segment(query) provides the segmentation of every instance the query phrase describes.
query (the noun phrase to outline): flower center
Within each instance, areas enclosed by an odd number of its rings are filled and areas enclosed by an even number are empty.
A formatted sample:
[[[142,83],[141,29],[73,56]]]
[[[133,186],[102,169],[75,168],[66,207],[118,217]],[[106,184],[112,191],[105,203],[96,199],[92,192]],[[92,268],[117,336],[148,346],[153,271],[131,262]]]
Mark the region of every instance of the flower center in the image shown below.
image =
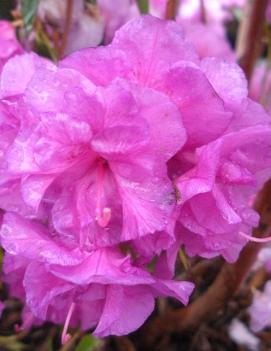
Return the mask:
[[[97,180],[97,193],[96,214],[96,220],[98,224],[102,227],[106,227],[108,224],[111,218],[111,209],[107,207],[102,207],[102,200],[104,189],[105,166],[105,162],[104,160],[100,160],[98,165]]]

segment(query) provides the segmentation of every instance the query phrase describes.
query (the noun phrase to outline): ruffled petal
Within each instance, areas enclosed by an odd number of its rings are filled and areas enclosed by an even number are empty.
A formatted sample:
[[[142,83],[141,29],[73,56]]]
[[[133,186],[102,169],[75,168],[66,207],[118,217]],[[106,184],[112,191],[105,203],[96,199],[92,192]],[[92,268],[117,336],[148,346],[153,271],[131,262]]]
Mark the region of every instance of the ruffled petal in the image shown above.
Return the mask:
[[[110,335],[125,335],[135,330],[144,323],[144,322],[154,309],[154,298],[151,292],[150,292],[143,287],[131,287],[109,286],[107,289],[106,299],[102,315],[98,324],[93,334],[99,337],[104,337]],[[126,318],[128,314],[130,318]]]
[[[2,247],[11,255],[20,255],[28,259],[34,259],[53,264],[53,263],[63,265],[73,265],[82,261],[82,253],[81,255],[78,249],[70,250],[61,244],[49,239],[51,235],[42,225],[22,218],[15,214],[11,213],[7,213],[4,217],[0,234]]]

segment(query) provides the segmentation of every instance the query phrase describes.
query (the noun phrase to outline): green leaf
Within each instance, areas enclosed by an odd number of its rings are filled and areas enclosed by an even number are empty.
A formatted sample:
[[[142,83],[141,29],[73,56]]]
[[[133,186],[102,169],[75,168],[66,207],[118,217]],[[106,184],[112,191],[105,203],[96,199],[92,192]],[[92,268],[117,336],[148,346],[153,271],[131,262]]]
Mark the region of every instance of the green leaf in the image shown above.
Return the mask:
[[[149,13],[149,1],[147,0],[137,0],[138,7],[141,13],[144,14]]]
[[[90,334],[88,334],[83,337],[78,345],[75,350],[76,351],[91,351],[95,350],[96,347],[99,346],[100,342],[101,341],[97,339]]]
[[[39,55],[44,56],[50,58],[54,61],[56,62],[58,57],[57,52],[57,50],[53,45],[43,27],[39,21],[38,20],[36,27],[36,51]]]
[[[22,3],[22,15],[27,32],[29,32],[32,30],[33,22],[35,18],[38,6],[38,4],[39,0],[23,0]]]

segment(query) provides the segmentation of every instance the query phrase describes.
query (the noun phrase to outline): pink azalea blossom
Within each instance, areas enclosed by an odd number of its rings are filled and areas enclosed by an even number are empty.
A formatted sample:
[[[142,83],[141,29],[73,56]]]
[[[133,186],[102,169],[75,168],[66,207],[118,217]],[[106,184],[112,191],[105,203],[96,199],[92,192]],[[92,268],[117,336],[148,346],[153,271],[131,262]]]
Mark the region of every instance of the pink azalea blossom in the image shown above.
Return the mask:
[[[271,326],[271,281],[269,281],[265,284],[264,291],[262,292],[257,290],[254,294],[253,302],[249,309],[250,318],[251,318],[250,322],[250,326],[251,328],[254,332],[258,332],[267,327]]]
[[[235,8],[240,8],[244,5],[245,1],[243,0],[202,0],[183,0],[180,4],[177,10],[177,20],[181,23],[188,21],[191,23],[197,23],[202,22],[202,14],[201,1],[203,4],[207,23],[217,24],[221,25],[223,21],[227,20],[231,18],[231,10]],[[167,0],[150,0],[150,14],[160,18],[164,18],[166,10]]]
[[[2,69],[2,68],[9,58],[18,54],[22,54],[23,50],[21,46],[16,37],[15,29],[10,22],[2,20],[0,22],[0,48],[1,46],[0,55],[0,73]]]
[[[5,185],[12,181],[21,187],[20,193],[26,206],[32,209],[32,215],[36,215],[45,208],[51,208],[50,221],[59,232],[82,245],[92,247],[112,245],[118,242],[137,239],[159,231],[158,236],[165,246],[156,245],[155,251],[159,252],[174,240],[173,233],[164,233],[175,205],[172,185],[167,175],[166,162],[179,150],[186,140],[186,134],[175,105],[165,96],[148,88],[138,87],[127,81],[117,80],[106,88],[97,88],[83,76],[74,70],[49,66],[35,72],[24,94],[24,102],[28,107],[27,113],[36,117],[29,120],[32,132],[26,131],[23,123],[17,136],[7,152],[3,169]],[[156,123],[163,120],[167,116],[168,129],[165,135],[163,128],[166,124]],[[10,82],[6,82],[3,91],[8,91],[14,89]],[[7,208],[3,199],[3,208]]]
[[[229,261],[237,259],[240,251],[247,241],[237,233],[242,230],[251,233],[251,228],[257,224],[258,217],[251,207],[250,198],[265,181],[259,176],[265,171],[270,174],[270,121],[262,108],[247,98],[247,84],[243,73],[237,65],[231,62],[220,61],[216,58],[200,60],[184,37],[181,28],[174,22],[164,22],[152,17],[143,17],[127,24],[117,33],[109,49],[86,50],[72,55],[62,62],[62,66],[76,69],[98,85],[106,86],[117,77],[121,76],[143,86],[147,86],[165,94],[175,103],[179,110],[182,122],[187,132],[187,141],[183,148],[169,163],[170,176],[175,180],[180,193],[180,215],[177,228],[177,237],[183,241],[189,253],[210,257],[221,254]],[[110,70],[104,65],[99,65],[99,61],[110,64]],[[208,202],[209,213],[202,210]],[[235,145],[236,150],[231,150],[230,145]],[[258,159],[258,153],[262,154],[262,160]],[[248,162],[250,158],[256,162]],[[202,145],[202,149],[195,150]]]
[[[212,25],[212,23],[208,24],[200,23],[202,22],[195,23],[187,21],[183,23],[187,39],[191,41],[195,47],[197,52],[201,58],[208,57],[216,57],[220,58],[234,61],[236,59],[234,52],[229,43],[226,37],[225,33],[224,28]]]
[[[12,288],[11,294],[21,298],[20,285],[23,280],[26,304],[33,316],[32,321],[39,320],[50,320],[56,323],[64,323],[68,312],[71,307],[74,312],[71,318],[71,325],[80,325],[84,331],[97,325],[94,334],[103,337],[109,335],[121,335],[129,333],[138,328],[154,309],[154,298],[158,296],[171,296],[186,304],[193,288],[193,284],[188,282],[175,282],[161,279],[157,276],[152,275],[144,268],[133,265],[131,257],[124,255],[116,248],[108,248],[89,252],[80,249],[76,246],[66,245],[60,242],[56,235],[50,232],[40,224],[26,220],[12,213],[5,215],[1,231],[1,243],[8,254],[4,263],[4,270]],[[126,319],[129,310],[130,319]]]
[[[268,113],[270,113],[271,109],[271,98],[270,94],[271,80],[271,74],[269,64],[268,62],[263,61],[258,64],[254,69],[253,75],[250,84],[250,94],[251,98],[257,101],[262,103]]]
[[[266,13],[266,19],[270,24],[271,20],[271,1],[269,0],[268,3]]]
[[[154,16],[159,18],[164,19],[166,14],[166,10],[167,0],[150,0],[149,3],[149,13]]]
[[[224,101],[226,108],[232,110],[233,117],[225,134],[213,142],[197,150],[196,155],[196,167],[178,178],[177,185],[183,198],[184,207],[181,205],[179,221],[180,226],[178,231],[189,254],[199,254],[205,257],[212,257],[220,253],[229,261],[233,261],[237,259],[240,251],[246,242],[238,233],[242,231],[250,234],[252,227],[257,225],[258,216],[251,206],[251,199],[270,175],[270,121],[261,106],[247,98],[247,92],[246,83],[242,74],[235,64],[227,64],[216,59],[206,59],[202,61],[202,66],[216,91]],[[201,206],[208,207],[208,211],[197,211]],[[208,196],[211,187],[212,197]],[[186,195],[190,199],[186,203]],[[192,233],[198,234],[192,238]],[[216,179],[213,183],[212,179]]]
[[[80,325],[82,329],[96,328],[95,333],[99,336],[126,334],[138,328],[151,313],[157,296],[172,296],[186,303],[192,289],[191,283],[172,281],[177,252],[182,243],[188,254],[209,257],[220,255],[231,262],[237,259],[240,251],[247,241],[239,232],[250,235],[253,226],[257,225],[258,216],[252,208],[251,199],[270,175],[271,159],[271,130],[269,118],[260,105],[248,98],[247,83],[244,74],[235,63],[214,58],[200,58],[192,44],[187,40],[180,25],[172,21],[163,21],[151,16],[143,16],[124,25],[116,34],[112,44],[106,47],[84,49],[71,55],[57,65],[30,54],[14,57],[4,67],[0,78],[1,122],[4,138],[1,143],[0,176],[1,209],[7,211],[2,220],[1,243],[7,253],[5,263],[6,281],[11,287],[26,303],[24,325],[28,326],[41,320],[50,320],[56,323],[65,323],[63,341],[67,340],[67,325]],[[151,275],[147,266],[155,258],[157,262]],[[127,321],[127,310],[132,317]]]
[[[244,6],[244,0],[203,0],[205,14],[207,22],[211,22],[221,24],[222,22],[231,18],[231,9],[236,7],[238,8]],[[179,12],[178,13],[179,17],[185,20],[190,20],[197,21],[201,20],[202,13],[201,12],[201,0],[183,0],[179,8]]]
[[[182,116],[182,120],[188,134],[187,144],[200,145],[214,139],[224,131],[232,117],[232,113],[224,109],[223,102],[215,92],[199,65],[200,61],[193,47],[185,38],[181,27],[173,21],[165,22],[150,16],[145,16],[130,22],[117,33],[111,46],[107,49],[102,48],[90,49],[76,53],[63,61],[62,66],[76,69],[98,85],[106,86],[109,82],[120,76],[133,81],[140,85],[147,86],[167,94],[178,107]],[[107,65],[99,65],[102,59]],[[197,122],[192,118],[197,113]],[[209,129],[205,124],[209,122]],[[199,130],[199,126],[206,130]]]
[[[233,132],[198,150],[197,155],[199,162],[195,168],[179,178],[176,183],[182,195],[184,204],[178,221],[185,229],[179,228],[180,235],[189,254],[200,254],[206,257],[212,257],[219,253],[223,255],[229,262],[237,259],[240,251],[246,242],[244,238],[238,236],[238,232],[250,232],[252,227],[256,226],[258,222],[258,216],[248,203],[250,195],[256,193],[257,189],[256,175],[270,166],[270,131],[264,126],[257,127],[250,127],[237,132]],[[207,211],[201,211],[204,206]],[[192,238],[192,233],[198,234]],[[260,152],[262,157],[258,158]]]
[[[105,33],[104,42],[107,44],[111,42],[113,38],[116,31],[123,25],[131,19],[136,17],[140,15],[137,5],[135,0],[117,0],[113,1],[107,0],[97,0],[97,5],[98,5],[103,16],[105,21]]]
[[[25,90],[35,70],[43,66],[48,67],[54,65],[45,59],[41,58],[34,54],[24,54],[10,59],[5,65],[2,72],[0,82],[0,94],[1,98],[0,107],[0,129],[1,133],[0,150],[0,191],[1,207],[3,210],[18,211],[25,214],[29,214],[32,210],[27,207],[22,198],[20,191],[20,180],[12,176],[9,177],[6,172],[6,154],[13,143],[21,127],[24,129],[24,136],[31,128],[31,124],[33,116],[26,109],[22,100],[22,94]],[[22,121],[21,115],[23,115],[28,116]],[[18,100],[16,104],[12,103],[14,99]]]
[[[236,343],[241,346],[244,346],[248,348],[248,350],[255,351],[261,350],[260,349],[261,340],[253,334],[245,324],[239,320],[235,318],[236,319],[233,319],[229,327],[229,335],[232,340]]]

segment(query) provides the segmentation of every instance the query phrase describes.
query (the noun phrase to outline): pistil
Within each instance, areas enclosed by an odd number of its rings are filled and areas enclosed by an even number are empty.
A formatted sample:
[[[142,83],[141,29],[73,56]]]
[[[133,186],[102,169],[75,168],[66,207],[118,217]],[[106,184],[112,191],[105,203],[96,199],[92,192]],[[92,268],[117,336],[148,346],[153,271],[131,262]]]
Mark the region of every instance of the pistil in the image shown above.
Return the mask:
[[[99,161],[98,169],[97,182],[97,193],[96,214],[96,220],[100,226],[104,228],[105,227],[107,226],[111,218],[111,209],[107,207],[102,207],[102,203],[101,205],[104,186],[104,178],[105,174],[104,165],[104,161]]]

